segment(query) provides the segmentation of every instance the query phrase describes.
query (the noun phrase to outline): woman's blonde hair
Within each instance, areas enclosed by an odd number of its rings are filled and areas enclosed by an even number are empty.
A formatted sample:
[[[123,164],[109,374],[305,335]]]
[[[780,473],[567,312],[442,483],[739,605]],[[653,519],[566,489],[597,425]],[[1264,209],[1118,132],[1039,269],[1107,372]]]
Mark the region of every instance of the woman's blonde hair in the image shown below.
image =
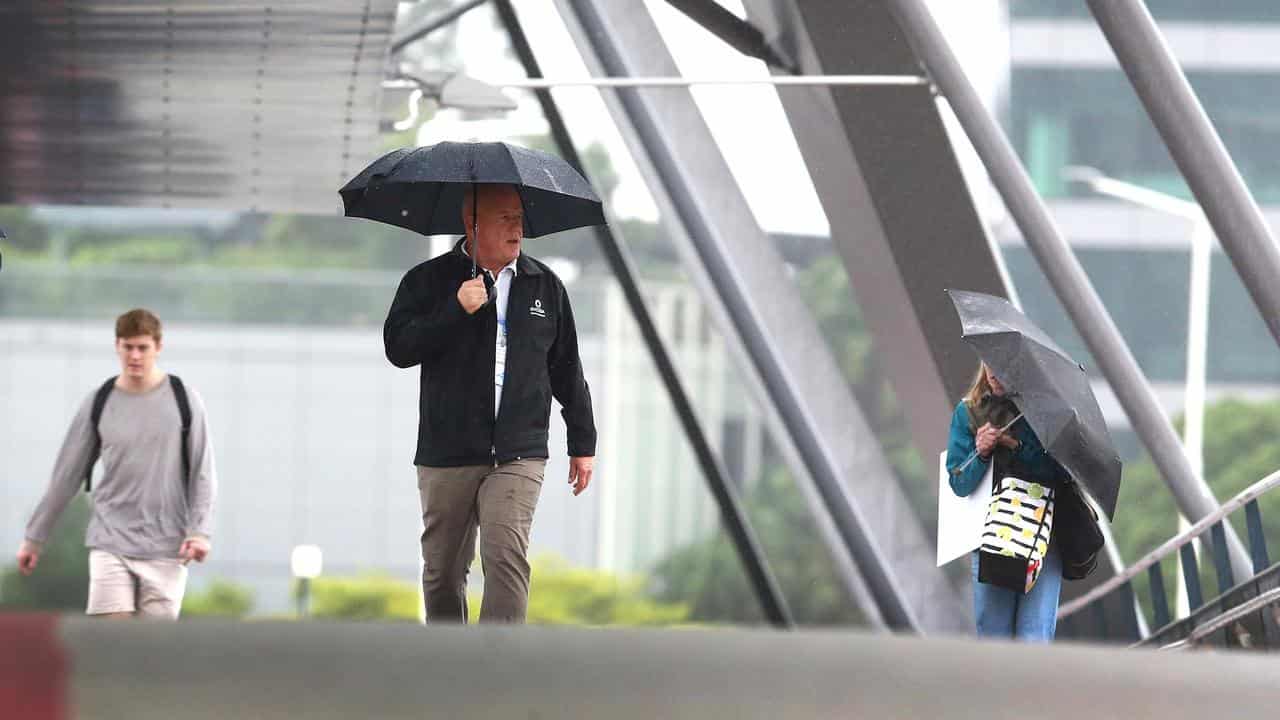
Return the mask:
[[[969,389],[964,396],[964,402],[970,407],[977,407],[982,397],[991,393],[992,389],[988,379],[987,365],[980,362],[977,373]]]

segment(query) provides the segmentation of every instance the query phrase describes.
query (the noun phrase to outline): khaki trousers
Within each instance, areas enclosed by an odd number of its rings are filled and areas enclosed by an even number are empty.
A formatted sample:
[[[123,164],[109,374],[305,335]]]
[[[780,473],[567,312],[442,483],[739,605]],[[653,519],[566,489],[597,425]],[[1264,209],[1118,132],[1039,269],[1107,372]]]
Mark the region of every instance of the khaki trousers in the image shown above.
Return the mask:
[[[424,530],[421,536],[424,602],[428,622],[467,622],[466,579],[479,537],[484,585],[480,622],[524,623],[527,611],[530,577],[527,554],[532,523],[547,460],[536,458],[512,461],[498,466],[417,467]]]
[[[170,620],[178,620],[188,576],[188,568],[177,558],[148,560],[125,557],[93,548],[89,555],[89,591],[86,613],[90,615],[124,613],[133,613],[143,617]]]

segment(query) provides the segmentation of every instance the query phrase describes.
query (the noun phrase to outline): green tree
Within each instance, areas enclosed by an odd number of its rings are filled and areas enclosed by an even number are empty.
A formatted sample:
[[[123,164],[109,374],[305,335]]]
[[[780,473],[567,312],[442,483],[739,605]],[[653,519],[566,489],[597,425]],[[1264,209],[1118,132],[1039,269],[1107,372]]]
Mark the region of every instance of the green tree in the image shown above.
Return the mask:
[[[96,265],[175,265],[188,264],[198,260],[203,252],[202,242],[194,234],[177,232],[165,234],[131,235],[116,237],[102,237],[89,233],[81,233],[73,242],[70,263],[77,266]]]
[[[796,273],[795,285],[811,311],[867,421],[928,534],[936,527],[936,490],[915,447],[903,413],[881,367],[839,256],[827,253]],[[796,619],[803,624],[829,625],[862,623],[863,618],[838,582],[830,554],[818,534],[806,499],[776,463],[745,497],[749,517]],[[760,622],[760,610],[727,534],[722,533],[674,552],[656,566],[660,598],[688,600],[694,621]]]
[[[47,227],[33,216],[30,208],[15,206],[2,206],[0,210],[0,229],[4,230],[8,237],[3,241],[5,250],[14,249],[28,253],[42,253],[48,249],[50,237]]]
[[[247,244],[223,245],[215,251],[212,261],[215,265],[231,267],[290,267],[368,269],[405,269],[425,259],[427,239],[408,230],[377,222],[341,217],[281,214],[269,216],[259,237]]]
[[[750,490],[744,500],[751,522],[795,619],[805,625],[859,625],[865,620],[839,583],[828,550],[815,529],[809,506],[782,469],[775,466]],[[727,534],[721,531],[707,540],[684,547],[661,560],[653,571],[656,598],[668,602],[686,602],[691,608],[690,619],[697,622],[755,624],[764,620],[755,592],[748,582],[735,548]]]
[[[24,578],[15,566],[8,567],[0,577],[0,607],[12,609],[84,612],[87,603],[88,583],[88,552],[84,543],[85,532],[91,512],[89,501],[83,493],[72,500],[44,546],[35,573]]]
[[[1208,406],[1205,413],[1204,476],[1215,497],[1223,502],[1280,468],[1280,446],[1274,439],[1280,436],[1280,402],[1272,401],[1258,403],[1235,399],[1226,399]],[[1145,456],[1125,466],[1116,515],[1112,527],[1118,550],[1125,561],[1131,563],[1178,533],[1176,507],[1172,495],[1150,458]],[[1280,533],[1280,491],[1272,491],[1259,499],[1265,535],[1273,552]],[[1217,595],[1217,581],[1212,558],[1206,555],[1201,558],[1201,581],[1206,599]],[[1150,598],[1147,575],[1135,578],[1135,589],[1142,604],[1149,609]],[[1243,511],[1230,516],[1230,522],[1242,538],[1248,538]],[[1167,588],[1172,595],[1174,584],[1174,560],[1162,563]],[[1181,431],[1182,418],[1174,422]]]
[[[875,437],[928,534],[936,528],[936,486],[914,444],[907,421],[882,365],[853,294],[841,259],[832,253],[820,257],[798,274],[796,285],[818,323],[819,327]],[[945,426],[949,419],[945,417],[938,420],[940,426]]]

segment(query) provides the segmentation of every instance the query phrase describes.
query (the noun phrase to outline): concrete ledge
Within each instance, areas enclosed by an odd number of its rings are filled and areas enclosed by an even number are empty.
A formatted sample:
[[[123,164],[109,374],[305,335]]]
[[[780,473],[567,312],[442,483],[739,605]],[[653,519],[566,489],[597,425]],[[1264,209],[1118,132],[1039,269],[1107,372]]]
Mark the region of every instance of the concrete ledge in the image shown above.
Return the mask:
[[[375,624],[183,622],[176,624],[127,623],[67,617],[59,630],[71,664],[70,685],[76,718],[219,718],[307,718],[311,720],[402,717],[494,718],[871,718],[1149,718],[1265,717],[1273,713],[1280,686],[1280,662],[1272,656],[1202,653],[1176,654],[1063,645],[1047,647],[858,633],[713,630],[657,631],[484,627],[460,628]]]

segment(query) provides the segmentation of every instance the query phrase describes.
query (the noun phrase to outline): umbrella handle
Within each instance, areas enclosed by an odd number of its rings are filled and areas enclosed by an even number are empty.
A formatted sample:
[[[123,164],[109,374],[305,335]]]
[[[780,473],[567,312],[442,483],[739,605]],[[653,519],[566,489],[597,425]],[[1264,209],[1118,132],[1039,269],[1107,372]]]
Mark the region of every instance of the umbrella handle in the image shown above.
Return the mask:
[[[473,225],[472,223],[471,246],[471,257],[472,261],[471,278],[476,278],[479,274],[477,254],[478,236],[478,204],[479,200],[478,187],[476,183],[472,183]],[[496,300],[496,282],[494,287],[490,288],[485,303],[480,307],[483,307]]]
[[[478,234],[478,209],[479,197],[477,184],[473,182],[472,187],[473,222],[472,227],[470,256],[472,261],[471,278],[475,278],[479,275],[477,254]],[[486,301],[481,307],[483,307],[496,300],[496,283],[488,294]]]
[[[471,254],[472,263],[471,278],[473,279],[478,276],[477,257],[478,229],[478,203],[479,201],[477,184],[473,182],[471,186],[472,194],[473,218],[471,240]]]
[[[964,471],[978,456],[976,448],[961,465],[952,472],[953,475],[957,475]],[[1020,413],[1008,423],[998,430],[1002,433],[1008,429],[1024,416]]]

